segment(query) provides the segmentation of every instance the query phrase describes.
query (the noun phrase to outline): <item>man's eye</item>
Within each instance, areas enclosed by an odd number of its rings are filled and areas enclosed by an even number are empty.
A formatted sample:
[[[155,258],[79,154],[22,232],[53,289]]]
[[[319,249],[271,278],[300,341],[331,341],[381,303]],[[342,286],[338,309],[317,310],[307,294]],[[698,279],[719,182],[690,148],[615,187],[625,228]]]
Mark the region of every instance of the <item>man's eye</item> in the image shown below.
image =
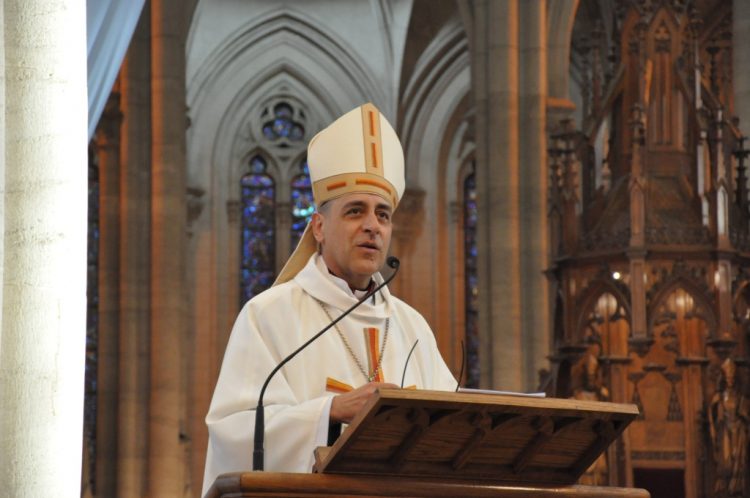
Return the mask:
[[[380,218],[384,220],[390,220],[390,213],[386,212],[380,212],[379,215]]]

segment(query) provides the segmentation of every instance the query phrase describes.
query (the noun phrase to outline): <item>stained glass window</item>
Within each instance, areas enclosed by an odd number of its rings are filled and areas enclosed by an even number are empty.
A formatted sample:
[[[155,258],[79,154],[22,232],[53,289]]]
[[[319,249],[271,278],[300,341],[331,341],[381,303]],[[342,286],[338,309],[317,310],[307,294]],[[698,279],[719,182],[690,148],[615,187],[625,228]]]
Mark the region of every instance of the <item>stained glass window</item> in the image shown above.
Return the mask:
[[[272,119],[263,123],[263,134],[269,140],[275,141],[284,138],[295,142],[303,140],[304,136],[304,126],[299,122],[294,119],[294,112],[292,107],[286,102],[277,103],[273,108],[273,115]]]
[[[480,375],[479,354],[478,305],[477,237],[477,215],[476,184],[475,173],[472,172],[464,181],[464,204],[463,208],[464,222],[465,287],[466,341],[466,387],[478,387]]]
[[[95,484],[96,442],[97,397],[98,339],[98,267],[99,245],[99,185],[98,168],[94,151],[90,146],[89,151],[88,184],[88,226],[87,249],[87,320],[85,366],[84,433],[84,446],[83,450],[87,456],[83,460],[84,464],[88,463],[88,469],[83,470],[84,477],[88,479],[88,483],[84,483],[93,493]]]
[[[249,161],[249,171],[241,179],[241,204],[242,212],[241,221],[242,233],[240,293],[242,304],[272,285],[275,273],[275,188],[274,181],[267,172],[267,162],[260,156],[256,155]]]
[[[292,178],[291,185],[291,246],[292,250],[295,248],[301,236],[315,209],[309,172],[307,161],[305,160],[299,165],[299,173]]]

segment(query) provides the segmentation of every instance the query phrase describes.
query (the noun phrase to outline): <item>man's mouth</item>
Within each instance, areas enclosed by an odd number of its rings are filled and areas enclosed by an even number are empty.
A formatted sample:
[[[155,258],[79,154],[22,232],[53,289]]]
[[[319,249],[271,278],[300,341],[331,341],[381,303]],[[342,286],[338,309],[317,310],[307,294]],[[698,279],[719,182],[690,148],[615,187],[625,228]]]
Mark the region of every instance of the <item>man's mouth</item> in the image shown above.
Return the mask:
[[[380,249],[377,244],[370,242],[366,242],[358,244],[358,248],[359,247],[372,250],[378,250]]]

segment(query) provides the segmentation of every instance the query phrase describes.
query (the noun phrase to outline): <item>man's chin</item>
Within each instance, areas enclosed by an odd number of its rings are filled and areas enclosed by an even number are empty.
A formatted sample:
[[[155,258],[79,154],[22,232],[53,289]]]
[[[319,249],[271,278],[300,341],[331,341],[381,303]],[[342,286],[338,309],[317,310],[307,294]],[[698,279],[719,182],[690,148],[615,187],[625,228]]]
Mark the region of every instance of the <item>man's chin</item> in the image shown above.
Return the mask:
[[[363,261],[357,266],[356,270],[358,274],[363,275],[368,275],[370,276],[378,272],[383,266],[385,261],[383,260],[376,260],[367,260]]]

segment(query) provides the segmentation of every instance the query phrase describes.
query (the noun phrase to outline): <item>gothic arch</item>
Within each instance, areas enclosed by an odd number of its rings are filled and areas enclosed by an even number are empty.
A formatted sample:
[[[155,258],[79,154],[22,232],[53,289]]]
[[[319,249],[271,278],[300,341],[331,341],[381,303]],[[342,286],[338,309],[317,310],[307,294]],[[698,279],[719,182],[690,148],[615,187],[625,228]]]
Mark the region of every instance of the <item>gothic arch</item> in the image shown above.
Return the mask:
[[[624,289],[614,280],[600,278],[591,282],[581,294],[577,308],[576,327],[576,337],[582,331],[585,326],[586,318],[596,305],[599,299],[604,295],[608,293],[614,297],[617,303],[617,308],[621,307],[626,311],[623,317],[629,324],[631,321],[630,299],[626,289]]]
[[[571,39],[575,17],[579,4],[579,0],[559,0],[554,2],[550,2],[547,9],[548,43],[548,89],[550,97],[570,99],[569,81],[570,51]]]
[[[230,210],[237,200],[239,179],[250,155],[257,150],[262,150],[269,161],[269,171],[275,179],[278,185],[276,193],[278,202],[285,202],[289,195],[288,182],[296,172],[296,166],[300,158],[304,156],[306,142],[324,123],[336,116],[330,109],[335,105],[330,101],[320,100],[323,96],[309,86],[309,82],[295,77],[295,68],[280,60],[277,66],[258,72],[257,77],[265,80],[255,78],[236,90],[232,97],[222,109],[211,109],[203,116],[197,116],[191,128],[188,155],[188,167],[189,183],[192,187],[208,193],[206,201],[213,209],[203,209],[201,217],[194,221],[193,229],[213,234],[216,246],[223,247],[230,235],[227,223],[232,223]],[[286,100],[305,111],[305,138],[293,147],[280,150],[262,136],[260,119],[261,113],[268,103],[277,100]],[[227,263],[221,254],[217,253],[217,265]]]
[[[750,279],[746,275],[738,284],[733,294],[732,310],[734,323],[736,324],[736,333],[734,336],[738,343],[739,347],[738,353],[746,356],[750,350]]]
[[[649,335],[653,335],[653,331],[656,321],[659,317],[657,312],[660,306],[665,305],[672,294],[681,288],[697,304],[696,308],[701,310],[704,314],[700,316],[705,322],[708,328],[706,339],[717,338],[718,323],[713,303],[707,298],[705,292],[699,283],[683,275],[679,275],[673,277],[659,286],[656,291],[650,299],[647,312],[648,321],[647,328]]]
[[[440,162],[441,152],[446,148],[445,142],[452,139],[448,132],[449,128],[455,129],[462,121],[467,107],[464,102],[464,113],[456,113],[457,109],[470,93],[470,65],[467,39],[464,30],[457,18],[445,25],[419,58],[416,64],[411,78],[407,83],[402,97],[403,109],[399,117],[399,127],[405,146],[406,164],[413,166],[407,168],[407,184],[419,185],[422,178],[428,178],[435,173],[435,168]]]
[[[399,119],[400,128],[403,128],[404,141],[408,142],[414,127],[414,123],[423,107],[441,93],[440,86],[445,87],[459,72],[469,68],[468,54],[468,41],[462,25],[457,18],[453,18],[442,27],[421,54],[411,70],[411,76],[404,86],[401,99],[403,104]]]
[[[589,349],[595,345],[600,349],[596,355],[620,357],[627,356],[627,343],[632,334],[631,325],[631,311],[629,290],[624,284],[609,275],[609,271],[602,270],[599,276],[595,277],[583,290],[577,300],[573,314],[573,335],[576,339],[575,345]]]
[[[680,39],[680,29],[674,12],[670,12],[662,6],[656,13],[651,21],[646,38],[648,59],[652,66],[652,84],[644,90],[648,103],[647,133],[650,143],[663,147],[676,148],[684,151],[686,144],[682,142],[684,133],[682,127],[688,107],[677,83],[676,61],[681,54]]]
[[[281,169],[270,152],[265,147],[257,145],[244,152],[233,169],[236,171],[232,178],[236,187],[239,188],[237,181],[249,171],[248,167],[251,160],[257,156],[261,157],[266,164],[267,169],[266,173],[277,183],[281,181],[283,177]]]
[[[407,192],[419,198],[421,205],[415,207],[421,213],[435,213],[435,216],[420,215],[411,217],[412,223],[419,223],[411,230],[412,238],[407,254],[422,254],[430,257],[409,261],[409,276],[400,278],[399,286],[408,286],[410,282],[424,282],[427,292],[414,293],[417,298],[412,304],[423,313],[436,331],[439,345],[456,373],[461,362],[458,333],[463,334],[463,319],[459,317],[464,308],[458,304],[458,296],[462,296],[463,274],[457,263],[457,245],[458,209],[455,203],[459,169],[465,164],[473,149],[470,133],[470,65],[467,39],[459,19],[455,16],[446,22],[416,60],[408,80],[403,85],[401,112],[398,119],[398,125],[405,151]],[[406,287],[398,287],[398,291],[407,295],[411,294]],[[434,272],[436,263],[446,271]]]
[[[314,88],[328,89],[333,95],[332,102],[342,102],[342,95],[356,107],[364,98],[379,102],[387,100],[384,91],[377,83],[368,70],[348,47],[347,43],[309,20],[309,17],[285,5],[275,10],[255,17],[231,33],[201,61],[196,61],[199,67],[192,68],[188,58],[188,89],[187,96],[190,107],[198,107],[210,92],[211,88],[230,78],[242,68],[275,66],[274,61],[285,58],[309,69]],[[336,106],[336,115],[348,109],[341,109]],[[241,76],[245,77],[249,72],[241,72]]]
[[[743,295],[750,296],[750,277],[746,276],[737,280],[735,288],[733,292],[733,302],[736,303]]]
[[[188,101],[192,124],[189,130],[188,173],[191,187],[212,193],[208,198],[220,207],[231,199],[228,190],[236,178],[239,159],[250,144],[259,142],[257,133],[253,134],[248,123],[255,119],[262,102],[275,96],[286,96],[304,104],[307,111],[306,140],[335,117],[367,100],[386,101],[385,90],[369,75],[366,65],[356,57],[354,50],[336,36],[298,12],[285,6],[257,16],[238,26],[214,47],[188,60]],[[200,47],[200,27],[193,27],[188,47]],[[284,186],[291,167],[279,170],[280,185]],[[210,9],[204,6],[197,18],[210,16]],[[199,224],[213,223],[205,218],[195,221]]]
[[[238,177],[234,167],[235,159],[245,154],[249,147],[254,147],[260,144],[266,149],[274,147],[262,134],[260,117],[265,107],[274,102],[284,101],[296,108],[302,109],[305,115],[305,133],[303,139],[283,152],[284,164],[278,165],[278,179],[283,182],[287,182],[293,174],[289,168],[306,150],[306,142],[323,126],[321,125],[334,116],[322,95],[308,85],[308,81],[299,77],[294,68],[281,61],[279,66],[269,69],[267,73],[261,73],[259,84],[253,85],[255,81],[249,82],[238,91],[227,111],[215,129],[214,145],[211,150],[211,163],[232,165],[227,172],[230,181]],[[280,156],[276,154],[268,153],[273,156]]]

